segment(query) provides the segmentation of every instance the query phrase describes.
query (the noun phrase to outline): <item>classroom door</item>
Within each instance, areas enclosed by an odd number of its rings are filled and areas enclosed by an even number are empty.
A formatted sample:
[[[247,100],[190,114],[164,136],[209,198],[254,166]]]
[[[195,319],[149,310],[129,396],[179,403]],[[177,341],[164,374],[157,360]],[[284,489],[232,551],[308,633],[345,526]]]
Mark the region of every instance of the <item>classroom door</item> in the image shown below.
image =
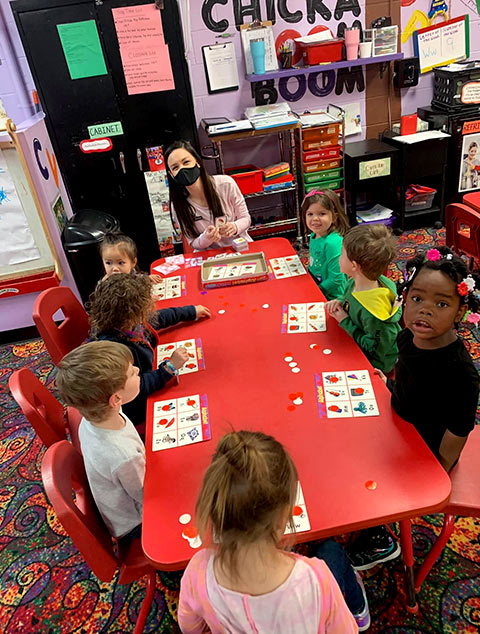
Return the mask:
[[[133,5],[127,0],[116,0],[97,4],[92,0],[17,0],[11,5],[39,95],[55,153],[71,199],[73,209],[90,208],[108,212],[119,219],[122,229],[134,238],[139,247],[140,266],[145,269],[159,254],[156,232],[143,173],[148,167],[144,148],[159,145],[166,146],[179,137],[196,142],[196,128],[191,90],[184,53],[179,13],[176,0],[164,0],[164,9],[160,10],[165,42],[168,46],[176,90],[128,95],[112,12],[114,8]],[[72,80],[56,25],[94,21],[104,57],[107,73]],[[112,150],[100,153],[82,153],[79,142],[89,138],[89,126],[116,122],[122,123],[113,131],[122,133],[108,135],[112,142]],[[133,4],[152,4],[147,1]]]

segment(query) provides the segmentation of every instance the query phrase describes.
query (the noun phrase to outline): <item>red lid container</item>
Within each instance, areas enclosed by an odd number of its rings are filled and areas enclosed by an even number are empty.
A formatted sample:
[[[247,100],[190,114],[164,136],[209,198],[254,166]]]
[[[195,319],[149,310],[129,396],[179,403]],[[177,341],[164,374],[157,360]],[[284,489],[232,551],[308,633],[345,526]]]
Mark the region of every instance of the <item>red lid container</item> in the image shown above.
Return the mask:
[[[306,44],[301,42],[304,65],[317,65],[317,64],[341,61],[342,57],[344,41],[343,39],[333,39],[324,41]]]

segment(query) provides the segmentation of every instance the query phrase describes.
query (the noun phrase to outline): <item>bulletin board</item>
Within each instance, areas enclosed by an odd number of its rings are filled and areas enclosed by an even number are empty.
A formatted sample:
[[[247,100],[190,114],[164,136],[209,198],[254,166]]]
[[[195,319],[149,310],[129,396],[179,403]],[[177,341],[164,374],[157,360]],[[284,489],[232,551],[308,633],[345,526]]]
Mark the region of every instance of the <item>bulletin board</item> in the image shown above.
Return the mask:
[[[62,276],[38,199],[29,175],[20,145],[16,136],[14,123],[7,119],[6,127],[11,139],[5,136],[0,141],[0,243],[2,247],[0,254],[0,296],[10,295],[13,290],[18,294],[25,292],[32,292],[32,278],[35,278],[35,284],[41,288],[57,285]],[[6,290],[5,283],[14,280],[16,289]],[[21,289],[21,280],[26,281],[26,287]]]
[[[435,67],[447,65],[451,63],[464,60],[468,58],[470,53],[469,44],[469,20],[468,15],[463,15],[445,22],[420,29],[414,33],[414,43],[415,55],[419,58],[420,72],[425,73],[430,71]]]

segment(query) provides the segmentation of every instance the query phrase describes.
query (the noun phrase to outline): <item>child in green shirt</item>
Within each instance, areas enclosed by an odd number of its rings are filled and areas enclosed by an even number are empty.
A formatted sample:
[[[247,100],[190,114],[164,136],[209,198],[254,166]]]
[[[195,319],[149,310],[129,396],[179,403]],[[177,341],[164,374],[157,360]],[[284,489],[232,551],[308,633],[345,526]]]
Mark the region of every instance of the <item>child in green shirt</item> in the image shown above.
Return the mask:
[[[331,190],[312,190],[306,195],[302,205],[302,219],[307,228],[311,231],[309,244],[310,254],[309,271],[319,287],[328,300],[340,296],[344,290],[346,279],[345,275],[340,271],[339,262],[342,246],[342,240],[349,227],[347,218],[336,193]]]
[[[396,242],[389,229],[381,224],[362,224],[351,229],[345,237],[339,262],[341,271],[349,277],[344,292],[339,298],[328,302],[327,307],[328,313],[338,321],[341,327],[352,336],[374,366],[387,374],[393,369],[398,355],[396,339],[401,328],[399,323],[402,313],[400,303],[397,299],[396,287],[394,283],[382,274],[395,255],[396,249]]]

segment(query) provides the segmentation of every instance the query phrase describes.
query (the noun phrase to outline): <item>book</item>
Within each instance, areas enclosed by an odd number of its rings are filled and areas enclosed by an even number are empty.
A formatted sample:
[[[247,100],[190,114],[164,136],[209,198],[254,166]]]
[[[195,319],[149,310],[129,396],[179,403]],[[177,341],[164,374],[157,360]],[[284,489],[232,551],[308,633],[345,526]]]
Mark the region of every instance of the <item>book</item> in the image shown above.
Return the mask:
[[[279,183],[288,182],[292,182],[293,180],[293,175],[289,172],[273,177],[264,181],[264,187],[267,186],[273,185]]]
[[[243,119],[241,120],[234,120],[227,123],[223,123],[215,125],[208,126],[208,135],[217,135],[226,133],[253,129],[252,123],[247,119]]]
[[[290,170],[290,165],[286,162],[280,162],[275,164],[269,165],[263,168],[264,176],[265,179],[275,176],[279,175],[282,173]]]

